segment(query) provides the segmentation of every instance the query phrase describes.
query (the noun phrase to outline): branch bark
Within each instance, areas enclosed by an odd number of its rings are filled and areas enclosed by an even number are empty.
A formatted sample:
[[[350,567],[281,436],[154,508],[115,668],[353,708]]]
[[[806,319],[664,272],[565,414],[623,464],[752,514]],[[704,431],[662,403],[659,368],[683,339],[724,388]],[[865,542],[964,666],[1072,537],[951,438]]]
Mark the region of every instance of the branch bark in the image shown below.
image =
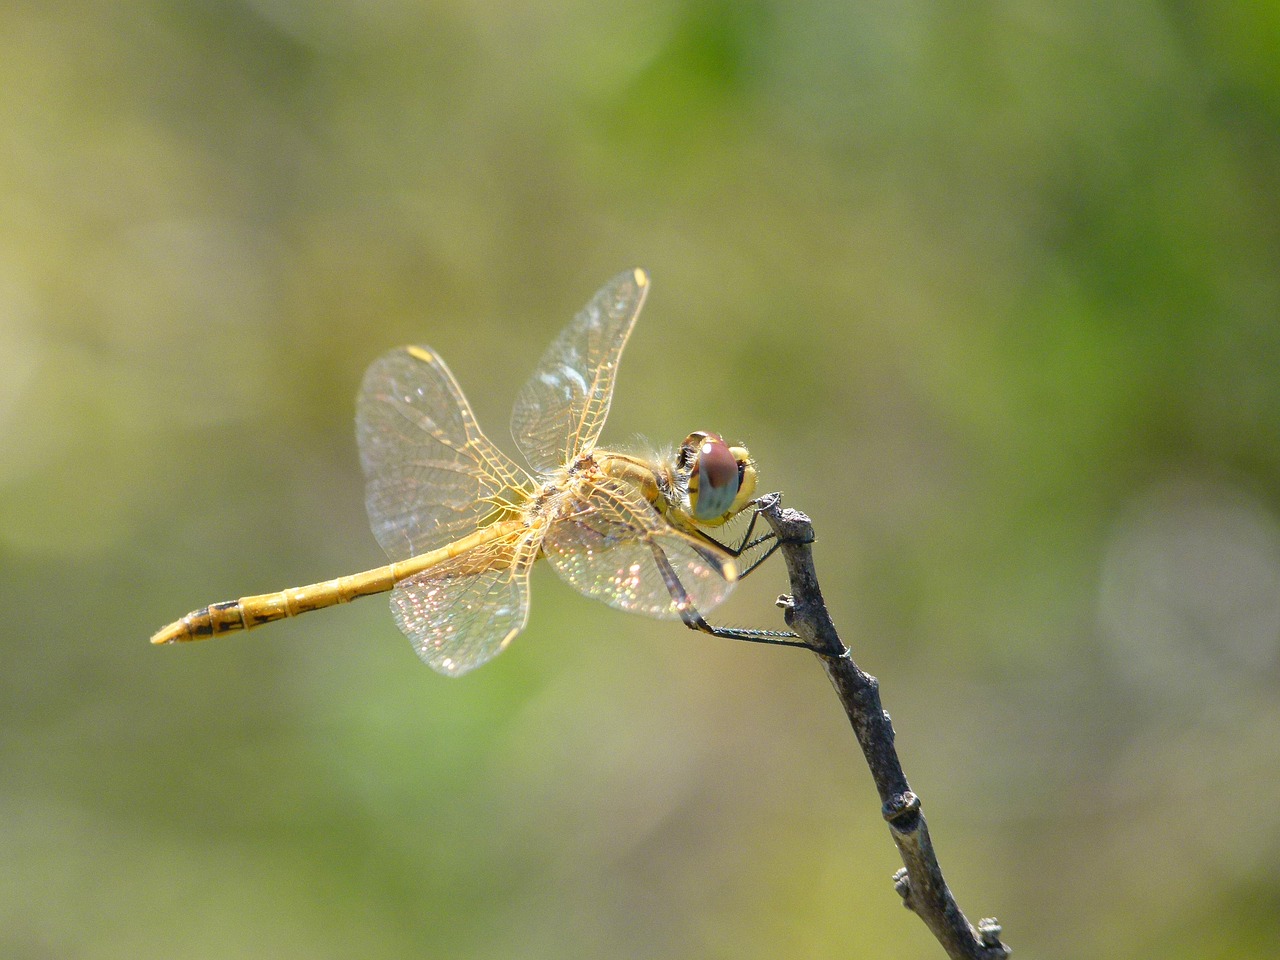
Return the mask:
[[[1012,951],[1000,941],[1001,927],[994,919],[982,919],[975,930],[960,909],[944,879],[929,836],[919,797],[910,789],[894,746],[894,731],[888,713],[882,708],[876,678],[860,670],[840,638],[822,596],[814,566],[811,545],[815,539],[811,520],[801,512],[781,507],[781,494],[774,493],[758,500],[758,511],[776,534],[787,569],[792,594],[779,599],[788,626],[813,648],[830,679],[850,721],[882,801],[882,812],[905,867],[894,876],[895,886],[906,907],[918,915],[953,960],[1004,960]]]

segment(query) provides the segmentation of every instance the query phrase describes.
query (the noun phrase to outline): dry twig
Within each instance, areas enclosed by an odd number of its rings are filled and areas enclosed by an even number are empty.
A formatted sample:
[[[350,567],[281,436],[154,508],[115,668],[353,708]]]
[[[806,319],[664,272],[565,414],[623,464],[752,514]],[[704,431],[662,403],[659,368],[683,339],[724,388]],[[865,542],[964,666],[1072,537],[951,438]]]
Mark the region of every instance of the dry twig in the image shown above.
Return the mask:
[[[792,593],[779,599],[787,624],[815,650],[833,684],[859,742],[882,801],[882,812],[905,865],[894,877],[895,887],[905,905],[920,917],[953,960],[1004,960],[1011,952],[1000,940],[1001,926],[993,919],[983,919],[975,930],[963,914],[947,886],[931,844],[919,797],[911,791],[897,756],[891,719],[881,705],[876,678],[860,670],[838,635],[822,596],[812,558],[813,527],[809,518],[801,512],[781,508],[781,495],[774,493],[760,499],[758,509],[778,539],[787,568]]]

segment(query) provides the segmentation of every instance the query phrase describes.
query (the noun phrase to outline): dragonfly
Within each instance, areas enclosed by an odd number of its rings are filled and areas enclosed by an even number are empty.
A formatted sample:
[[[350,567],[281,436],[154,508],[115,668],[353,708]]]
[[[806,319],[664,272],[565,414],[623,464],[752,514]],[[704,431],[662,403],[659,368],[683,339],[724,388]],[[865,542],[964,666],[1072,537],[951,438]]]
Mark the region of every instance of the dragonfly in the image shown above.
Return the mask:
[[[691,628],[717,636],[754,642],[807,646],[791,632],[712,626],[704,617],[728,596],[735,583],[765,561],[779,545],[772,533],[755,536],[757,469],[746,448],[707,431],[693,432],[667,459],[596,448],[611,402],[620,358],[650,288],[649,274],[639,268],[619,274],[602,288],[550,345],[514,403],[510,429],[530,471],[510,459],[485,436],[447,364],[429,347],[410,346],[392,351],[370,365],[357,398],[357,440],[366,483],[366,505],[374,536],[392,562],[375,569],[301,587],[210,604],[155,632],[151,643],[168,644],[205,639],[387,591],[395,621],[425,663],[442,674],[459,676],[494,658],[524,629],[529,618],[530,569],[544,557],[564,581],[585,595],[624,611],[682,622]],[[724,534],[749,516],[745,531],[731,540]]]

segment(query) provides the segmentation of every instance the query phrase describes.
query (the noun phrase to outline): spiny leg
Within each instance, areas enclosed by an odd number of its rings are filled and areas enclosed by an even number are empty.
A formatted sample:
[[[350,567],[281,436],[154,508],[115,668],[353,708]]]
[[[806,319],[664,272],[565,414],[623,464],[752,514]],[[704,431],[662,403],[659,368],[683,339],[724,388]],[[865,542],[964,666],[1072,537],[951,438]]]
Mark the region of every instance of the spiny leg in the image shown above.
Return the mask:
[[[760,515],[759,508],[753,503],[754,508],[747,528],[736,546],[731,546],[720,541],[701,530],[698,531],[706,540],[720,548],[736,559],[745,553],[763,544],[772,542],[764,553],[750,561],[738,574],[738,579],[743,579],[771,557],[783,543],[772,531],[752,539],[751,537]]]
[[[722,627],[709,624],[697,610],[665,553],[658,544],[650,542],[650,546],[660,572],[682,620],[688,627],[717,637],[758,643],[814,649],[792,632]]]
[[[780,547],[782,543],[771,533],[745,546],[743,552],[756,546],[771,540],[773,541],[762,555],[749,562],[739,573],[739,579],[744,578],[771,557]],[[741,556],[741,552],[736,555]]]
[[[736,545],[732,546],[702,531],[705,538],[735,558],[740,557],[744,552],[776,537],[772,532],[763,535],[752,540],[751,537],[759,517],[759,511],[753,509],[748,526]],[[753,567],[759,564],[752,564]]]

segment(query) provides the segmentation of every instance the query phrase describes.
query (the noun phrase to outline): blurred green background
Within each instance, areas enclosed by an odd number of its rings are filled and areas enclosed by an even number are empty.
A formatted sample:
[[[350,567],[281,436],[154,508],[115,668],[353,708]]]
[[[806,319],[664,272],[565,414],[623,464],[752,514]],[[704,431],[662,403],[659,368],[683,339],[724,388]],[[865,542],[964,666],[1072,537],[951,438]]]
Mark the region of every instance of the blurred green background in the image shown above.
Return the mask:
[[[815,518],[824,591],[857,661],[878,677],[951,885],[971,920],[996,913],[1018,957],[1274,958],[1280,951],[1280,13],[1276,4],[598,2],[557,4],[375,2],[7,0],[0,14],[0,950],[4,958],[705,958],[941,956],[888,880],[898,863],[854,739],[819,667],[808,654],[719,641],[591,604],[540,569],[529,630],[495,663],[454,682],[421,667],[379,598],[209,644],[153,650],[149,633],[197,605],[377,566],[353,435],[353,399],[366,365],[400,343],[429,343],[447,358],[491,436],[513,454],[505,425],[514,393],[549,340],[605,280],[631,265],[651,269],[655,286],[624,361],[606,439],[674,442],[697,428],[749,442],[768,488]],[[783,568],[770,563],[719,611],[719,621],[776,627]]]

